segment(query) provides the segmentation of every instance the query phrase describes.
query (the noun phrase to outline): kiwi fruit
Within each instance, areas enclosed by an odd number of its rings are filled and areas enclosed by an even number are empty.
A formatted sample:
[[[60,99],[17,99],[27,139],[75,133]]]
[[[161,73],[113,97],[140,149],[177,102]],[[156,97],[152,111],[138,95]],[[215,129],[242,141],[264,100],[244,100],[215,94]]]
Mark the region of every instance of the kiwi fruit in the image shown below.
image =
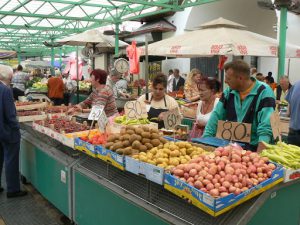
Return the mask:
[[[121,148],[123,148],[123,145],[121,141],[120,141],[114,144],[114,146],[115,150]]]
[[[123,155],[124,153],[125,148],[124,150],[122,149],[117,149],[116,152],[118,154]]]
[[[124,155],[130,155],[132,152],[132,148],[130,147],[128,147],[123,150]]]
[[[135,131],[135,127],[130,125],[126,126],[126,128],[127,132],[129,130]]]
[[[123,141],[128,140],[130,139],[130,135],[128,134],[124,134],[123,137]]]
[[[148,150],[147,147],[148,146],[142,145],[139,146],[139,151],[142,152],[146,152]]]
[[[159,137],[159,139],[162,144],[166,144],[167,142],[167,140],[165,138],[161,137]]]
[[[131,155],[138,155],[139,154],[139,150],[135,149],[132,149],[131,151]]]
[[[103,146],[107,149],[111,149],[109,148],[115,143],[113,142],[108,142]]]
[[[150,133],[159,133],[158,129],[154,128],[151,128],[150,131]]]
[[[149,132],[150,129],[146,126],[142,127],[142,128],[145,132]]]
[[[135,149],[139,149],[139,148],[141,145],[141,143],[137,140],[136,140],[132,143],[132,147]]]
[[[140,135],[143,131],[144,130],[139,127],[136,127],[135,129],[135,133]]]
[[[152,139],[151,142],[151,144],[155,147],[159,146],[160,144],[160,143],[159,139]]]
[[[144,144],[147,148],[149,150],[153,148],[154,147],[151,143],[147,143],[145,144]]]
[[[126,132],[128,135],[132,135],[136,133],[132,130],[126,130]]]
[[[150,143],[151,141],[151,140],[147,138],[143,138],[141,142],[143,142],[141,143],[145,145],[146,143]]]
[[[107,140],[107,142],[116,142],[114,141],[118,140],[118,136],[113,134],[109,136]]]
[[[150,139],[151,138],[151,134],[148,132],[142,132],[141,135],[143,138],[146,138]]]
[[[158,133],[152,133],[151,135],[151,139],[159,139],[159,137],[160,137]]]
[[[130,146],[130,142],[128,140],[124,140],[122,143],[123,147],[127,147]]]
[[[141,141],[142,140],[142,136],[135,134],[135,139],[139,141]]]

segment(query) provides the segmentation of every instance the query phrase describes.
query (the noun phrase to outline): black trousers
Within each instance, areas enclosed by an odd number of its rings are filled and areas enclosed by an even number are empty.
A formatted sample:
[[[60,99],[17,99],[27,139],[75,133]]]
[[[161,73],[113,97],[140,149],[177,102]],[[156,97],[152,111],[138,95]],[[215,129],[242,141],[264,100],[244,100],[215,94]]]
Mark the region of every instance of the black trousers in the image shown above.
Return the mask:
[[[288,144],[297,145],[295,146],[300,146],[300,130],[297,130],[289,129],[288,138]]]
[[[63,102],[63,98],[51,98],[50,98],[52,102],[53,100],[53,104],[56,106],[60,106],[59,105],[63,104],[64,100]]]

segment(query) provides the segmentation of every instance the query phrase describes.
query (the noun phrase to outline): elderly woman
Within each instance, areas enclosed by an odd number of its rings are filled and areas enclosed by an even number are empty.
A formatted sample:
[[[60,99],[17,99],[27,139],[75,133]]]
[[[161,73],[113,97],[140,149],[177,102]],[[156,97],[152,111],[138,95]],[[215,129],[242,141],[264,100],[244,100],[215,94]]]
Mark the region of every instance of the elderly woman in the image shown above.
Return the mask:
[[[198,69],[195,68],[191,70],[191,71],[188,75],[187,79],[185,83],[184,90],[185,98],[190,101],[193,102],[200,100],[198,87],[197,86],[201,78],[202,74]]]
[[[127,81],[122,79],[121,78],[121,74],[114,69],[112,69],[110,74],[108,78],[107,77],[106,85],[108,85],[113,91],[115,99],[116,98],[124,97],[125,98],[129,98],[130,96],[130,95],[126,93],[127,87]]]
[[[107,76],[107,72],[103,70],[100,69],[96,69],[91,72],[91,82],[93,89],[93,91],[86,100],[78,104],[73,108],[69,110],[69,113],[80,110],[82,111],[85,108],[90,107],[90,108],[95,105],[102,106],[104,106],[104,111],[107,117],[111,117],[117,115],[118,115],[118,113],[114,96],[112,89],[108,86],[104,84],[106,84]]]
[[[167,78],[164,74],[160,73],[153,79],[151,91],[151,94],[150,92],[147,100],[145,95],[143,95],[137,100],[139,101],[143,101],[147,104],[149,104],[148,111],[148,119],[154,122],[158,121],[158,127],[160,128],[164,127],[163,121],[163,117],[164,113],[168,111],[179,107],[178,104],[175,99],[167,95],[166,96],[167,82]]]

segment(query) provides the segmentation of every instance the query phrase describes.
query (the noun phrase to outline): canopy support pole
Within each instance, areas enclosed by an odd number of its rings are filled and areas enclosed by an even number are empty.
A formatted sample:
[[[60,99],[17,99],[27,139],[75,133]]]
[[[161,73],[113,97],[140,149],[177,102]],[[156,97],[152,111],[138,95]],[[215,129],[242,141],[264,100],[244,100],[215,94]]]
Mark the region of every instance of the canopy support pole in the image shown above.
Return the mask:
[[[93,49],[92,62],[92,70],[96,69],[95,68],[95,59],[96,45],[97,44],[93,43]]]
[[[20,66],[21,62],[21,50],[20,45],[18,45],[17,50],[18,63]]]
[[[285,67],[286,49],[286,39],[287,21],[287,7],[281,7],[280,12],[280,24],[279,43],[279,54],[278,71],[277,82],[279,83],[280,78],[284,75],[285,71]]]
[[[119,23],[115,23],[115,56],[116,58],[119,54],[119,25],[120,25]]]
[[[54,51],[53,42],[53,38],[51,38],[51,75],[55,75],[54,66]]]
[[[77,92],[76,90],[77,94],[77,105],[79,102],[79,70],[78,66],[79,62],[78,56],[79,58],[79,52],[78,54],[79,49],[78,51],[78,46],[76,46],[76,74],[77,88]]]
[[[60,69],[62,65],[62,47],[60,47],[59,50],[59,57]]]
[[[146,100],[149,100],[149,93],[147,92],[149,92],[148,88],[149,89],[148,85],[149,81],[149,68],[148,64],[149,66],[148,50],[148,38],[146,34],[145,37],[145,66],[144,64],[145,68],[145,75],[146,91],[145,89],[146,95]]]

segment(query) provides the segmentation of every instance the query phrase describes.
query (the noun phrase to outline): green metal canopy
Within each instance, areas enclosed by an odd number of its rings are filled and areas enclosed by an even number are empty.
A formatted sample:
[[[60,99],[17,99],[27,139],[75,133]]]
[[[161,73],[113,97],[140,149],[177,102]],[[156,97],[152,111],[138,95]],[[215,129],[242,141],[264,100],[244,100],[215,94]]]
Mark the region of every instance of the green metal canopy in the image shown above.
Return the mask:
[[[44,42],[52,43],[57,39],[87,30],[108,25],[115,25],[117,34],[119,31],[119,27],[125,21],[138,20],[150,16],[163,13],[181,11],[188,7],[195,6],[216,1],[218,0],[0,0],[0,48],[14,50],[22,54],[38,56],[46,55],[50,55],[50,48],[45,47]],[[66,52],[68,47],[64,47]]]

